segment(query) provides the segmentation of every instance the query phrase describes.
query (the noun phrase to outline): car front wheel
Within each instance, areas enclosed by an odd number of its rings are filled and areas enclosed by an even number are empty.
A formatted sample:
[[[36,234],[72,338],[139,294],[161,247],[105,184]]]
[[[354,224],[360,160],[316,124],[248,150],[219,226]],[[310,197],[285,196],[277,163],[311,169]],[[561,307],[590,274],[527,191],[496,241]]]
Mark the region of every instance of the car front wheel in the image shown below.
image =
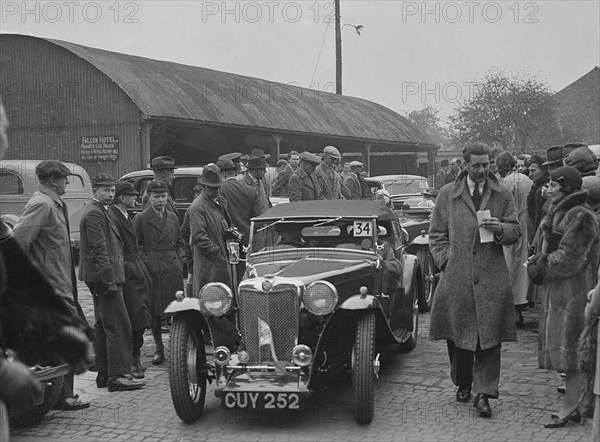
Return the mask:
[[[362,424],[367,424],[372,421],[374,414],[375,343],[375,315],[373,311],[366,311],[360,318],[357,325],[355,342],[352,355],[352,381],[354,392],[354,413],[356,421]]]
[[[193,326],[189,317],[182,315],[173,318],[170,343],[171,351],[169,374],[170,387],[172,399],[176,413],[185,422],[194,422],[202,416],[205,401],[207,377],[206,362],[206,357],[202,332],[199,328]]]

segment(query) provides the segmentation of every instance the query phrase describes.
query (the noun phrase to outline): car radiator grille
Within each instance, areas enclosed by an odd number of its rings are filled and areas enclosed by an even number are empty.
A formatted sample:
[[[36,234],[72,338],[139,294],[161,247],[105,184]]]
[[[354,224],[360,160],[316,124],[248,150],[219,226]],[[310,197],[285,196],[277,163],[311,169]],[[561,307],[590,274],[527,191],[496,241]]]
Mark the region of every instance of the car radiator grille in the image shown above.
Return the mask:
[[[299,310],[299,301],[297,293],[294,288],[264,292],[241,288],[239,295],[240,326],[246,349],[250,356],[249,364],[264,364],[274,360],[272,348],[277,360],[281,362],[285,361],[290,362],[292,358],[292,350],[297,343]],[[265,342],[259,347],[260,332],[259,327],[259,317],[263,322],[263,337],[265,337],[264,324],[268,325],[272,335],[273,346]]]

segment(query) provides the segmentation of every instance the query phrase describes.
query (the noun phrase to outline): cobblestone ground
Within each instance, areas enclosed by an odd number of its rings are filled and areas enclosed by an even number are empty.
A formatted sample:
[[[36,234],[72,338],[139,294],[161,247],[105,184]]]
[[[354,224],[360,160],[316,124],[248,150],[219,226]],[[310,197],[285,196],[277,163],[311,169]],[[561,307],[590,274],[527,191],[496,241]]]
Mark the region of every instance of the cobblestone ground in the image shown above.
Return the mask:
[[[466,404],[454,402],[455,389],[450,382],[445,342],[429,342],[427,335],[429,314],[420,315],[421,335],[416,349],[409,353],[399,353],[393,348],[382,349],[380,378],[377,382],[375,418],[370,425],[358,425],[352,418],[352,394],[349,379],[344,379],[315,394],[301,412],[296,412],[222,411],[210,385],[207,394],[204,418],[194,424],[185,424],[175,415],[170,396],[167,363],[157,367],[150,365],[154,347],[151,335],[147,332],[143,352],[143,361],[146,368],[146,389],[132,392],[110,392],[95,387],[95,373],[89,372],[76,377],[75,388],[81,398],[93,402],[89,409],[75,412],[51,411],[43,422],[34,427],[13,429],[12,440],[76,441],[81,440],[123,441],[260,440],[347,440],[446,440],[499,441],[512,440],[535,441],[590,441],[591,421],[587,419],[584,424],[573,424],[561,429],[544,429],[542,425],[556,409],[560,397],[555,388],[561,381],[555,373],[537,369],[537,344],[537,311],[525,312],[526,324],[518,333],[518,343],[503,344],[500,399],[491,401],[494,417],[482,420],[475,412],[471,402]],[[85,313],[91,320],[93,313],[89,292],[81,286],[80,295]],[[168,335],[163,335],[164,339],[168,349]]]

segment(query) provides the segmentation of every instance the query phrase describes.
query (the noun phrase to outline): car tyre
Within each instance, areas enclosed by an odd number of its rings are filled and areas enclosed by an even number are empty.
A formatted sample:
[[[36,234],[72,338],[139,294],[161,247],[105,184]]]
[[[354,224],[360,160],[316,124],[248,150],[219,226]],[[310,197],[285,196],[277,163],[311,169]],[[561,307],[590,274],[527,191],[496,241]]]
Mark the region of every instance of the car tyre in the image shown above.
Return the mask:
[[[401,344],[400,345],[400,349],[403,351],[411,351],[416,347],[418,338],[420,302],[419,297],[419,290],[415,275],[413,275],[413,280],[411,286],[411,294],[410,298],[412,302],[412,310],[411,308],[412,315],[412,319],[413,329],[408,339]]]
[[[191,318],[186,315],[173,317],[171,329],[169,378],[171,395],[175,410],[180,419],[188,423],[196,421],[202,416],[205,402],[207,377],[206,358],[203,335],[201,330],[193,325]]]
[[[366,311],[359,319],[357,326],[355,343],[353,348],[352,369],[352,381],[354,393],[354,410],[355,420],[361,424],[367,424],[372,421],[374,414],[374,387],[375,369],[374,365],[375,355],[375,315],[373,311]]]
[[[432,306],[436,285],[435,263],[432,254],[426,249],[417,251],[417,255],[421,270],[421,285],[419,299],[419,311],[422,313],[429,312]]]

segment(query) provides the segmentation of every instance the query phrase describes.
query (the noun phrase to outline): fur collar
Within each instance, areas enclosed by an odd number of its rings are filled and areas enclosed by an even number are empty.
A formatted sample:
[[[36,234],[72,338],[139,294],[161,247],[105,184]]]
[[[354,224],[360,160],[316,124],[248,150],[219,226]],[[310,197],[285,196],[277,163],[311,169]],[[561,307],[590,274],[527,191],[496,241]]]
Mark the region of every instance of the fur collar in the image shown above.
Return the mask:
[[[566,196],[555,205],[551,204],[549,213],[554,213],[558,211],[563,211],[565,212],[578,205],[582,205],[586,203],[588,196],[588,191],[585,189],[581,189],[583,190],[576,191]]]

